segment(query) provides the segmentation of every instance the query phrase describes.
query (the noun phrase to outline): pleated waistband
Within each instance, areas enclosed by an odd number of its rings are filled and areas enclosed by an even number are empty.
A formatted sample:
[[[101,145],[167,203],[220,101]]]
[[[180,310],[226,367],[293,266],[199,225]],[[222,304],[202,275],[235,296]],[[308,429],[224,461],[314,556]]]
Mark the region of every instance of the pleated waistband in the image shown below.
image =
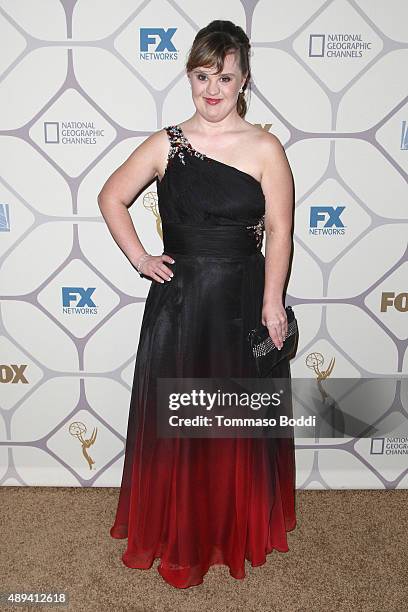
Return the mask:
[[[259,252],[255,235],[252,229],[248,229],[244,226],[207,226],[189,225],[174,223],[168,223],[162,222],[163,235],[164,253],[188,255],[197,255],[221,257],[247,256]]]

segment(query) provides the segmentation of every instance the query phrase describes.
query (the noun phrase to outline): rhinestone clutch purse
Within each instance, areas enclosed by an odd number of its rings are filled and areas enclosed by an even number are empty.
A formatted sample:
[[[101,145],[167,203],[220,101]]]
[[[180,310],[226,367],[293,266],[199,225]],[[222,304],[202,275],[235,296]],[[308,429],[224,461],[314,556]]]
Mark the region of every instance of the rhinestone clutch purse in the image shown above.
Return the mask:
[[[269,334],[268,328],[262,324],[249,332],[247,337],[255,361],[257,372],[260,377],[265,377],[270,374],[277,363],[282,359],[291,355],[295,347],[298,334],[298,328],[297,321],[291,306],[287,306],[285,309],[287,316],[288,327],[286,335],[284,339],[282,349],[278,350]]]

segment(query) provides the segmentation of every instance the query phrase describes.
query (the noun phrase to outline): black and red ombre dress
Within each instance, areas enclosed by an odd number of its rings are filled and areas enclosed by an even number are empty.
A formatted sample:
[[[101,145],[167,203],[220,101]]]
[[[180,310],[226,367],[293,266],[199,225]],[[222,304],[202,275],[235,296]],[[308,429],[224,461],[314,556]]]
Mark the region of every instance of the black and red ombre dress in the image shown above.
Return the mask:
[[[116,516],[110,532],[113,538],[127,538],[127,546],[122,557],[123,563],[130,568],[148,569],[159,556],[158,572],[170,584],[181,589],[200,584],[211,565],[226,564],[233,578],[245,578],[245,558],[255,567],[265,563],[267,554],[273,550],[288,552],[287,533],[296,527],[294,438],[166,438],[157,436],[156,377],[257,377],[246,337],[248,331],[260,323],[263,299],[265,260],[261,250],[264,224],[265,200],[260,183],[250,174],[200,153],[192,147],[178,125],[165,127],[170,143],[168,165],[164,177],[157,183],[158,201],[163,231],[164,252],[174,258],[175,264],[167,264],[174,272],[173,280],[162,283],[152,280],[145,306],[135,366],[128,425],[124,468]],[[290,377],[290,366],[286,358],[274,371],[275,377]]]

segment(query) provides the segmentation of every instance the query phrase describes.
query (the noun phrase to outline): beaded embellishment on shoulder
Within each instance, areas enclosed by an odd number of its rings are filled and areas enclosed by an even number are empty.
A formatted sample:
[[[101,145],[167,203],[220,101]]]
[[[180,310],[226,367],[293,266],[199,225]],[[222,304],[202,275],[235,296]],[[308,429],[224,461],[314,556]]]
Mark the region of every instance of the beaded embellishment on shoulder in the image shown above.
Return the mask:
[[[251,230],[252,230],[256,240],[256,244],[259,249],[262,247],[263,238],[263,234],[265,227],[264,220],[265,222],[265,215],[262,215],[259,220],[257,224],[253,225],[246,226],[246,229]]]
[[[195,150],[183,134],[182,129],[175,125],[165,127],[169,137],[171,145],[168,157],[169,160],[174,158],[177,155],[182,163],[185,164],[185,150],[191,155],[202,159],[206,159],[206,155]]]

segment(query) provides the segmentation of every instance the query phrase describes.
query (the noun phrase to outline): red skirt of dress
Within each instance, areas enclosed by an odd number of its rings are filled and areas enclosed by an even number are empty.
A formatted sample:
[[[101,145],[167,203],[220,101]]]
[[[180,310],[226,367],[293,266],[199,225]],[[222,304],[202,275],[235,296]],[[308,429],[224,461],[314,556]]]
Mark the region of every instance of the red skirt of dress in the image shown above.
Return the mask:
[[[199,585],[211,565],[224,564],[235,579],[245,578],[245,558],[255,567],[264,564],[268,553],[274,550],[288,552],[287,533],[295,528],[295,458],[293,438],[158,438],[156,427],[156,377],[168,377],[255,376],[254,365],[246,344],[245,332],[259,322],[264,278],[264,257],[257,254],[246,258],[212,262],[212,273],[208,275],[208,262],[198,258],[176,256],[175,278],[166,284],[152,283],[145,306],[134,373],[122,480],[115,520],[110,532],[113,538],[127,538],[127,546],[122,555],[123,564],[131,568],[148,569],[160,557],[158,571],[167,582],[178,589]],[[290,377],[289,361],[283,359],[273,374],[277,377]]]

